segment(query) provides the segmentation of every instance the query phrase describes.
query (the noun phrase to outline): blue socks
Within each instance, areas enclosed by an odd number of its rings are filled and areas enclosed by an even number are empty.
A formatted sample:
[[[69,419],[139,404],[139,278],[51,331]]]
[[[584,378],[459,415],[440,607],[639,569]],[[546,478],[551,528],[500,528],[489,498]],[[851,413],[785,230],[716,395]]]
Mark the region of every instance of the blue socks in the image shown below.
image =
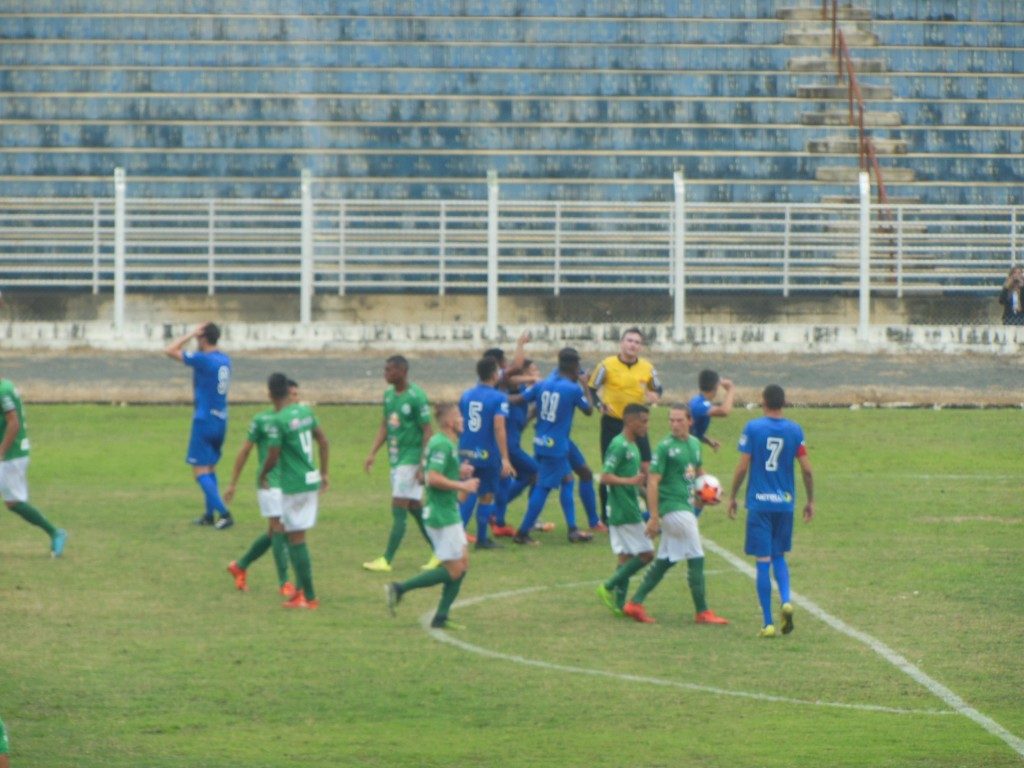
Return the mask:
[[[227,516],[229,513],[222,500],[219,493],[216,475],[215,473],[208,473],[198,476],[196,479],[205,497],[206,509],[206,518],[212,518],[214,512],[218,513],[222,516]]]
[[[781,600],[784,603],[790,602],[790,579],[788,565],[783,554],[772,557],[771,565],[778,588]]]
[[[513,479],[508,491],[507,498],[507,504],[513,501],[533,484],[535,476],[531,475],[525,478],[517,477]]]
[[[756,587],[759,601],[762,609],[765,626],[773,624],[771,601],[772,588],[770,571],[771,569],[771,562],[756,561]]]
[[[461,519],[464,527],[467,526],[472,516],[477,500],[477,494],[473,493],[468,495],[466,499],[460,503],[459,508]]]
[[[574,490],[575,484],[573,480],[560,486],[560,502],[569,532],[576,529],[576,520],[574,500]]]
[[[488,529],[490,518],[495,513],[496,505],[493,502],[489,503],[481,503],[478,507],[476,512],[477,528],[477,543],[488,541]]]
[[[536,485],[531,492],[526,513],[518,530],[519,535],[528,535],[536,523],[542,511],[548,495],[549,490]]]
[[[588,523],[591,528],[595,527],[600,522],[597,510],[597,503],[593,480],[585,481],[581,480],[579,486],[579,495],[588,519]]]

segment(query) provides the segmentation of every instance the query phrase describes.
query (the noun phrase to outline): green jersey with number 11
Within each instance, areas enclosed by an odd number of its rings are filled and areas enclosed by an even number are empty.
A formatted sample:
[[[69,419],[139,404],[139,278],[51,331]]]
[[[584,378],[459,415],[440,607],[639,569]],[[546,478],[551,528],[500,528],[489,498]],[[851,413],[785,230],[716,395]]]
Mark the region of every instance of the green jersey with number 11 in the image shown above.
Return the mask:
[[[277,417],[268,426],[269,446],[280,446],[279,464],[281,489],[284,494],[299,494],[317,490],[320,485],[320,474],[314,462],[313,447],[314,442],[313,431],[319,425],[311,408],[305,404],[298,403],[287,406],[277,413]]]

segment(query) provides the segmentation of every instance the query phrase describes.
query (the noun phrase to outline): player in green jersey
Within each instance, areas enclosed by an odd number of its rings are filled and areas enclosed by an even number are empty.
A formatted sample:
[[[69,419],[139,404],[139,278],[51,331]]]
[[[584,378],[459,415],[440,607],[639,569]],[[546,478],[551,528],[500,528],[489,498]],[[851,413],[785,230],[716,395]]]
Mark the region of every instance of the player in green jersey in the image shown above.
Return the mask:
[[[0,768],[9,768],[9,742],[5,726],[1,718],[0,720]]]
[[[458,406],[452,402],[437,405],[435,414],[440,432],[432,437],[425,452],[426,502],[423,509],[423,518],[436,555],[442,565],[403,582],[392,582],[386,586],[387,605],[392,616],[405,593],[411,590],[443,584],[441,600],[431,623],[431,628],[458,628],[447,616],[458,594],[468,566],[467,540],[458,506],[459,494],[471,494],[477,492],[480,480],[472,476],[472,467],[460,461],[457,443],[463,428],[463,420]]]
[[[302,403],[289,403],[288,378],[277,372],[268,379],[268,389],[277,414],[268,424],[268,451],[259,478],[259,488],[269,488],[269,474],[279,465],[282,496],[281,520],[288,539],[289,558],[296,573],[295,595],[282,605],[289,608],[317,608],[319,604],[313,585],[311,560],[306,542],[306,532],[316,524],[319,494],[327,490],[329,447],[328,441],[310,407]],[[313,450],[314,440],[319,446],[319,469],[314,461]]]
[[[363,564],[364,569],[379,572],[391,572],[394,557],[405,535],[407,519],[411,515],[429,545],[430,541],[421,518],[421,502],[423,489],[420,465],[423,453],[432,434],[427,396],[419,386],[408,381],[409,364],[405,357],[396,354],[385,361],[384,377],[389,386],[383,397],[383,419],[363,467],[368,474],[371,470],[377,453],[386,441],[391,471],[392,500],[391,504],[392,524],[384,555]],[[440,563],[432,563],[430,567],[435,567]]]
[[[50,548],[52,557],[60,557],[63,553],[67,536],[66,531],[53,525],[38,509],[28,503],[27,471],[29,464],[30,446],[22,401],[16,386],[9,379],[0,379],[0,409],[3,413],[2,432],[0,438],[0,493],[7,507],[26,521],[44,530],[50,538]]]
[[[659,444],[652,458],[647,485],[649,519],[646,526],[646,534],[652,538],[661,532],[661,539],[656,557],[631,601],[626,604],[623,612],[634,617],[647,615],[643,608],[644,599],[658,584],[666,573],[675,563],[686,560],[688,567],[688,582],[696,612],[696,623],[721,625],[729,622],[708,609],[705,592],[704,560],[697,520],[701,510],[693,501],[693,482],[703,473],[700,439],[690,434],[691,412],[688,404],[673,404],[669,411],[670,434]]]
[[[288,578],[289,563],[287,538],[281,520],[283,498],[280,481],[280,467],[275,467],[268,476],[268,488],[257,487],[257,500],[261,516],[268,520],[268,530],[254,541],[248,550],[240,559],[229,564],[227,570],[234,578],[236,589],[247,591],[247,568],[271,548],[278,573],[279,593],[287,598],[294,597],[295,588]],[[232,503],[239,478],[253,447],[257,447],[258,465],[257,475],[265,462],[269,447],[269,427],[280,410],[275,406],[258,413],[250,422],[246,440],[236,457],[230,482],[223,496],[225,503]],[[288,403],[298,403],[298,384],[289,378],[288,383],[289,390]]]
[[[607,511],[611,548],[618,558],[618,568],[608,580],[598,586],[597,593],[604,604],[616,615],[624,615],[630,577],[652,560],[654,548],[646,533],[639,501],[639,489],[644,486],[645,478],[641,464],[641,456],[637,441],[648,434],[649,408],[632,402],[623,409],[623,431],[612,439],[605,454],[601,482],[608,487]],[[638,615],[629,614],[638,621],[654,622],[644,614]]]

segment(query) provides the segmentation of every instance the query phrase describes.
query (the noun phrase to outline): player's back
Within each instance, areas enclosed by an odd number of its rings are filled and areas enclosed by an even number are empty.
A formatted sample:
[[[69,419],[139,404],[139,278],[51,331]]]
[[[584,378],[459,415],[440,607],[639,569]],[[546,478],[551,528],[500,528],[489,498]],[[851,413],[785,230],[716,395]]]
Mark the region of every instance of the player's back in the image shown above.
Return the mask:
[[[507,437],[509,446],[520,445],[522,433],[525,430],[529,416],[529,402],[525,400],[515,404],[509,403],[509,413],[507,421]],[[523,394],[529,390],[529,386],[525,384],[519,386],[519,394]]]
[[[556,374],[536,384],[528,394],[530,401],[535,403],[537,411],[534,444],[537,455],[544,456],[564,456],[569,451],[569,438],[576,408],[589,410],[589,405],[582,387],[576,382]]]
[[[280,447],[281,484],[283,492],[287,494],[300,493],[318,489],[320,481],[320,474],[316,467],[313,454],[313,431],[319,424],[310,406],[300,403],[293,403],[282,409],[278,414],[275,421],[279,433],[276,440]],[[271,444],[276,444],[272,437]]]
[[[460,455],[477,466],[500,465],[501,460],[494,428],[495,415],[508,416],[508,396],[491,386],[479,384],[463,393],[459,405],[464,423],[464,430],[460,436],[459,445]]]
[[[221,419],[227,419],[227,398],[231,375],[231,362],[228,356],[219,350],[215,350],[208,352],[185,352],[182,360],[193,369],[193,382],[195,417],[201,418],[213,417]]]
[[[805,452],[803,431],[799,425],[787,418],[766,416],[751,421],[746,425],[740,439],[739,447],[742,452],[751,454],[750,477],[747,493],[747,507],[752,510],[767,511],[793,511],[795,502],[794,460]]]
[[[702,393],[699,393],[689,400],[692,422],[690,428],[690,434],[699,439],[704,437],[710,425],[711,419],[711,412],[713,405]]]

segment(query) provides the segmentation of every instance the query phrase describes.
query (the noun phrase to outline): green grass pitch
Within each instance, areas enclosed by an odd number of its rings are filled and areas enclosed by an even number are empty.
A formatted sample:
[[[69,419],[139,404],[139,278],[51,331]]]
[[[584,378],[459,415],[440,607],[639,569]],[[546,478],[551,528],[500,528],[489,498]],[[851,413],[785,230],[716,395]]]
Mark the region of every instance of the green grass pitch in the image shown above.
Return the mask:
[[[772,641],[756,639],[760,618],[752,580],[714,552],[707,555],[710,606],[733,621],[728,627],[695,627],[683,568],[672,570],[646,605],[659,622],[651,627],[613,618],[593,594],[614,563],[604,536],[591,545],[568,545],[554,496],[543,518],[561,524],[539,547],[475,553],[454,619],[466,625],[455,646],[437,641],[418,623],[440,597],[437,588],[409,594],[391,620],[382,601],[386,576],[364,572],[359,564],[381,553],[390,521],[385,456],[369,477],[361,470],[380,412],[372,407],[324,407],[317,410],[332,444],[332,483],[309,541],[322,608],[313,613],[280,609],[269,554],[250,569],[250,592],[238,593],[224,569],[261,530],[250,463],[233,510],[239,524],[224,533],[190,526],[202,498],[183,461],[189,410],[167,407],[32,406],[27,411],[33,448],[30,482],[33,503],[72,533],[64,559],[50,560],[44,535],[8,513],[0,526],[0,713],[9,727],[15,768],[311,766],[1020,766],[1023,757],[868,648],[798,609],[795,634]],[[804,426],[818,489],[818,519],[797,528],[791,566],[794,589],[833,615],[884,643],[1012,734],[1024,735],[1024,597],[1019,414],[1012,411],[791,410]],[[728,484],[736,459],[735,440],[750,411],[712,425],[724,448],[706,456],[706,467]],[[721,506],[701,518],[704,536],[732,553],[742,554],[742,521],[729,522]],[[255,407],[235,406],[221,471],[222,486]],[[411,576],[427,558],[427,547],[411,527],[393,576]],[[577,439],[596,466],[596,421],[578,418]],[[667,432],[667,411],[652,415],[652,438]]]

